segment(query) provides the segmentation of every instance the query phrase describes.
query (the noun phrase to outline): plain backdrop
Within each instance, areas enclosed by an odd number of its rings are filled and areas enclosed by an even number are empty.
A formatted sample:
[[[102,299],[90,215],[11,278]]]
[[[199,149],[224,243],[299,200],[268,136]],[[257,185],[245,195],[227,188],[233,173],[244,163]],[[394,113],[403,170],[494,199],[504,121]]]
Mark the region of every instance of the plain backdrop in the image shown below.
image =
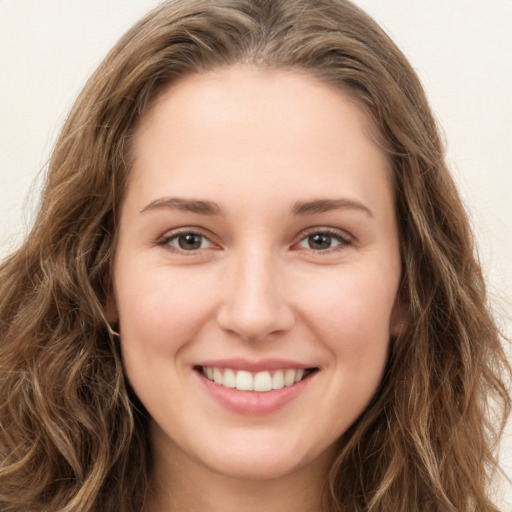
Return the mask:
[[[447,140],[449,162],[468,208],[477,236],[480,254],[499,318],[507,335],[511,336],[512,271],[512,0],[355,0],[358,4],[376,18],[403,50],[420,76]],[[147,11],[160,3],[154,0],[0,0],[0,258],[12,251],[29,227],[38,202],[38,192],[50,150],[71,103],[87,78],[119,36]],[[510,425],[502,450],[503,463],[508,476],[512,475],[512,435]],[[512,483],[503,481],[499,492],[503,510],[512,511]]]

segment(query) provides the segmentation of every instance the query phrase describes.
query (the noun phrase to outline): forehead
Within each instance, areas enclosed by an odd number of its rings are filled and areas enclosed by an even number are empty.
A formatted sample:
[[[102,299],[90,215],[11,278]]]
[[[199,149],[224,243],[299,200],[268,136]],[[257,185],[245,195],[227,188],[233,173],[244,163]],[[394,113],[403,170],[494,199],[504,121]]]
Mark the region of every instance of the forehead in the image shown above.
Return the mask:
[[[331,123],[332,117],[338,114],[342,118],[350,110],[352,115],[351,124],[355,124],[369,139],[373,139],[375,128],[365,106],[345,87],[336,87],[321,81],[305,71],[276,69],[261,69],[251,65],[237,65],[188,75],[162,90],[139,122],[136,132],[136,142],[140,141],[143,134],[150,126],[170,120],[170,116],[180,116],[182,121],[199,123],[201,128],[208,128],[206,123],[210,121],[215,124],[215,131],[227,123],[248,121],[255,136],[262,127],[266,132],[272,124],[282,133],[282,127],[292,136],[302,127],[301,118],[305,124],[313,121],[325,123],[327,128]]]
[[[228,185],[240,185],[245,193],[266,186],[267,190],[277,190],[285,183],[289,192],[307,185],[315,195],[315,188],[324,193],[342,178],[350,175],[360,181],[367,178],[375,186],[387,182],[389,162],[385,154],[376,146],[371,136],[372,125],[368,115],[350,96],[303,73],[287,71],[266,71],[251,67],[240,66],[187,76],[164,91],[141,120],[135,134],[133,179],[143,194],[145,189],[168,188],[170,179],[181,194],[192,185],[199,189],[217,184],[220,192]],[[338,184],[347,188],[348,182]]]

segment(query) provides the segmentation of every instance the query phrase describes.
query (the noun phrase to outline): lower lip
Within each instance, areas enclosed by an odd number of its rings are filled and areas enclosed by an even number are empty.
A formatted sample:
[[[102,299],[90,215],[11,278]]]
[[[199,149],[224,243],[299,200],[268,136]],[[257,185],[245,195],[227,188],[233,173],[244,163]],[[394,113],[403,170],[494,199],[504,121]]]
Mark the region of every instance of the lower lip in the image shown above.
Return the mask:
[[[266,392],[242,391],[232,388],[228,388],[211,381],[201,374],[196,373],[209,393],[222,405],[228,409],[239,414],[248,415],[260,415],[269,414],[278,410],[285,406],[301,394],[306,388],[313,377],[318,372],[313,372],[299,382],[287,387]]]

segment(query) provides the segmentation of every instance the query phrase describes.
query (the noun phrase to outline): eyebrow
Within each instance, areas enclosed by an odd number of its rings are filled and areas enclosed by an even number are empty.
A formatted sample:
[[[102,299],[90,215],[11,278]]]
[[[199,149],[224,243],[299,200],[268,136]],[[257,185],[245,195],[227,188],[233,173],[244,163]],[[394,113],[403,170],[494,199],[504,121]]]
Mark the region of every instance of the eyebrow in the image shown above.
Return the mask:
[[[221,209],[219,205],[211,201],[190,199],[174,197],[163,197],[155,200],[151,202],[142,209],[140,213],[160,209],[173,209],[181,211],[194,213],[203,215],[214,216],[221,214]]]
[[[337,198],[333,199],[319,199],[305,202],[301,201],[296,202],[292,210],[292,215],[310,215],[327,212],[332,210],[343,209],[358,210],[367,214],[368,216],[373,217],[373,214],[371,210],[361,202],[352,199],[344,198]]]
[[[188,199],[176,197],[163,197],[155,200],[151,202],[142,209],[140,213],[160,209],[175,209],[181,211],[210,216],[217,216],[222,214],[222,209],[217,203],[205,200]],[[337,198],[333,199],[319,199],[308,201],[297,201],[294,205],[291,211],[292,215],[297,215],[304,216],[317,214],[339,209],[353,209],[361,211],[373,218],[373,214],[370,209],[358,201],[346,198]]]

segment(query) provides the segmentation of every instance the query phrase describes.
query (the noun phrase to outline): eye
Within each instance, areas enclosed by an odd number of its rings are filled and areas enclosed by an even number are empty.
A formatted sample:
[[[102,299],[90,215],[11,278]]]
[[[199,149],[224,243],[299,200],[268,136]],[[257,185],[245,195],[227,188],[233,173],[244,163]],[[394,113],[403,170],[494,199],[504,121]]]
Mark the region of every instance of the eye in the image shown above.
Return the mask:
[[[311,232],[299,242],[298,247],[301,248],[321,252],[330,250],[342,246],[350,245],[351,241],[349,237],[341,232],[326,230]]]
[[[213,243],[209,241],[207,237],[199,233],[193,232],[181,232],[165,237],[160,243],[160,245],[170,246],[173,249],[180,251],[192,252],[207,248],[213,247]]]

